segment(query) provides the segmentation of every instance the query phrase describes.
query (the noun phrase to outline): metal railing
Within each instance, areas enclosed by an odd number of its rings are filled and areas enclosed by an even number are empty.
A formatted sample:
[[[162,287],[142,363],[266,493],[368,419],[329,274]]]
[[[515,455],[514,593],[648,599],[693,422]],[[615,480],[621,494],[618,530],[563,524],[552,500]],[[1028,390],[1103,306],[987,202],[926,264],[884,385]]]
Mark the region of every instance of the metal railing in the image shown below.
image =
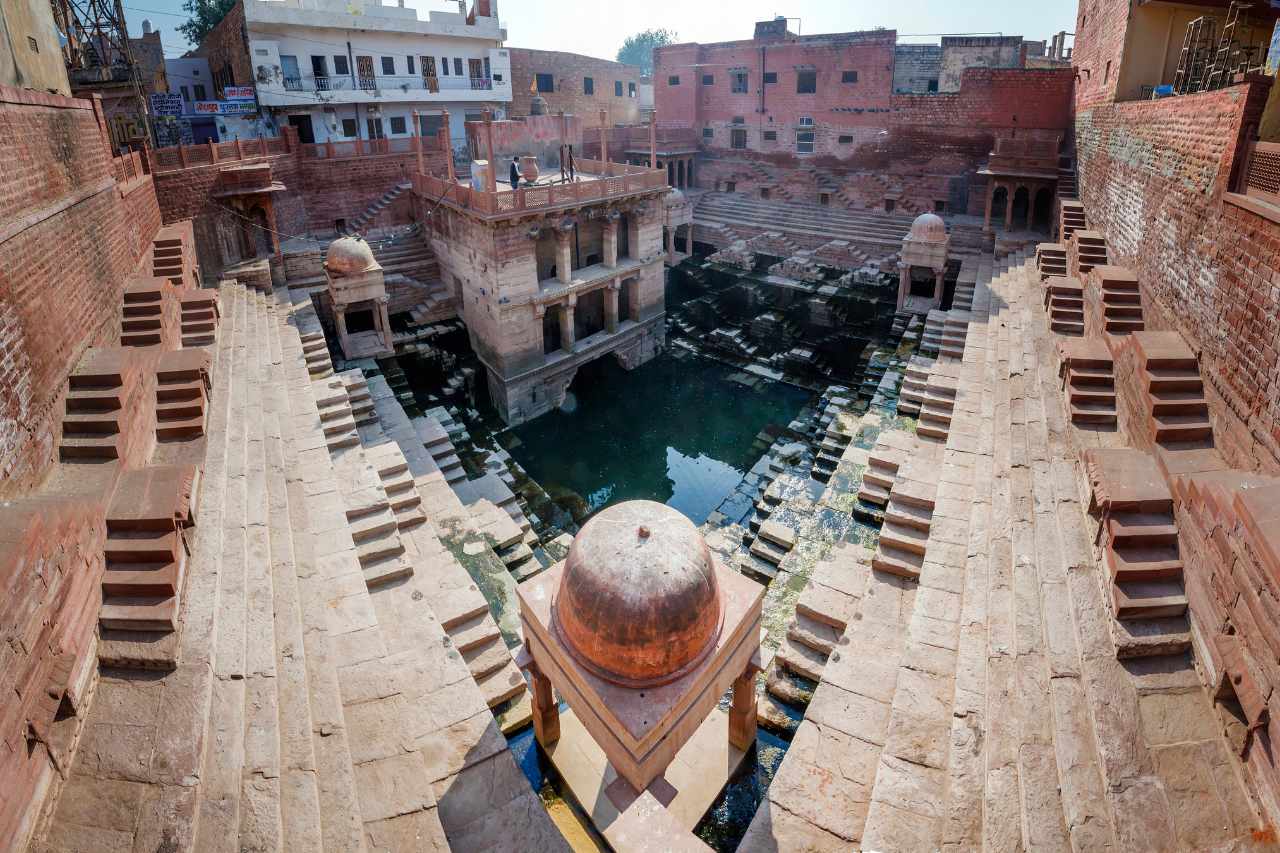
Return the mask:
[[[366,91],[379,95],[396,91],[426,91],[432,93],[443,91],[492,91],[494,82],[490,77],[404,75],[375,75],[371,76],[331,75],[312,75],[283,78],[283,90],[294,92],[310,91],[323,92]]]

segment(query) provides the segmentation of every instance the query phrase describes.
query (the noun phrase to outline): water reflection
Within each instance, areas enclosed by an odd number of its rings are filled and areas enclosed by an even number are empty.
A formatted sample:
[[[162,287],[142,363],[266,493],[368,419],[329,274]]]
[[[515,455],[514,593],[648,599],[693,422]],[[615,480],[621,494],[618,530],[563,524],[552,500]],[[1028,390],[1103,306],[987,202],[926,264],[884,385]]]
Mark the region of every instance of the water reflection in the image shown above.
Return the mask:
[[[786,425],[810,397],[808,391],[748,376],[718,362],[683,351],[671,351],[628,373],[609,356],[580,368],[564,407],[511,431],[510,451],[531,477],[567,508],[583,516],[615,501],[647,499],[670,504],[701,525],[763,452],[753,439],[769,424]]]

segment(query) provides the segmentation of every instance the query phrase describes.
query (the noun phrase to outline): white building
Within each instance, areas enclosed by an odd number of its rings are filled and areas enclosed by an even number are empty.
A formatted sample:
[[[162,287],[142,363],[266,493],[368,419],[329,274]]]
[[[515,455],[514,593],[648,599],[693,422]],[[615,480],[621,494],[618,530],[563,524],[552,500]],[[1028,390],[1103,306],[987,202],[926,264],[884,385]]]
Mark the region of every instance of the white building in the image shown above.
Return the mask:
[[[424,22],[414,9],[355,0],[244,0],[248,46],[260,108],[279,124],[296,126],[301,142],[335,142],[412,136],[412,112],[420,112],[423,133],[436,134],[444,109],[450,113],[449,134],[455,149],[465,148],[464,120],[478,119],[487,105],[501,118],[511,100],[510,59],[503,45],[506,34],[497,17],[496,0],[477,0],[470,15],[459,12],[430,11]]]

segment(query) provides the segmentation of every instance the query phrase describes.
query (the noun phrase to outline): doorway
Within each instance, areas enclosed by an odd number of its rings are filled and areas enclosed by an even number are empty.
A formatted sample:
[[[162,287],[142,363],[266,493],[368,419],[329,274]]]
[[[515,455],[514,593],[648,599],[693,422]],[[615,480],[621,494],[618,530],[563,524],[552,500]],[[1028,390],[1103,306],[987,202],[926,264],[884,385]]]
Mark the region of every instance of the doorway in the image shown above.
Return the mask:
[[[315,139],[312,118],[310,114],[292,114],[288,116],[288,124],[292,127],[296,129],[300,143],[307,144],[315,144]]]

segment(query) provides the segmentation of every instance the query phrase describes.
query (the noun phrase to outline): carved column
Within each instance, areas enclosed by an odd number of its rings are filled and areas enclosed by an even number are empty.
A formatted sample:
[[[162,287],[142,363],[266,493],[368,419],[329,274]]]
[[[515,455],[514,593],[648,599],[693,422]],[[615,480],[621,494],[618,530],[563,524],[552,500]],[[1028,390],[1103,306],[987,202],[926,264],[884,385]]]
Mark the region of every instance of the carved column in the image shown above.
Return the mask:
[[[757,725],[757,700],[755,688],[755,680],[756,668],[753,661],[734,681],[732,702],[729,713],[729,741],[733,747],[746,752],[755,741]]]
[[[604,307],[606,329],[611,334],[617,332],[619,312],[619,297],[621,286],[620,281],[616,279],[606,284]]]
[[[994,179],[988,183],[986,198],[985,213],[983,230],[988,234],[991,230],[991,220],[994,197],[996,187]]]
[[[546,749],[560,739],[560,723],[558,709],[550,680],[535,666],[530,665],[528,669],[533,688],[532,695],[533,722],[536,741]]]
[[[456,183],[456,178],[453,159],[449,113],[448,110],[442,110],[441,119],[441,126],[438,132],[442,137],[443,141],[442,147],[445,154],[449,184]]]
[[[674,226],[670,227],[664,227],[664,233],[665,249],[667,256],[667,262],[669,266],[675,266],[674,249]]]
[[[1004,228],[1006,232],[1011,232],[1013,228],[1012,218],[1014,198],[1014,191],[1011,187],[1007,193],[1006,212],[1004,222]]]
[[[560,317],[561,345],[563,350],[568,353],[573,352],[575,342],[575,331],[574,326],[576,298],[571,294],[560,307]]]
[[[555,237],[557,244],[557,278],[560,283],[569,284],[572,280],[572,262],[571,239],[573,231],[571,226],[567,227],[562,225],[556,229]]]
[[[908,265],[904,263],[899,263],[900,277],[898,298],[897,299],[897,310],[901,312],[906,304],[910,289],[910,269]]]
[[[335,321],[340,341],[340,345],[343,353],[349,355],[350,353],[349,335],[345,317],[345,308],[335,304],[334,309]]]
[[[545,337],[544,320],[547,308],[545,304],[538,303],[533,305],[534,319],[534,328],[537,341],[536,346],[536,351],[545,361]]]
[[[612,268],[617,266],[618,256],[618,242],[619,218],[616,211],[610,211],[603,224],[603,262],[604,266]]]
[[[933,296],[934,300],[940,304],[944,293],[944,285],[945,267],[937,270],[936,275],[935,287]]]
[[[378,320],[379,330],[385,346],[389,350],[394,350],[393,339],[389,321],[389,296],[383,296],[378,299]]]

